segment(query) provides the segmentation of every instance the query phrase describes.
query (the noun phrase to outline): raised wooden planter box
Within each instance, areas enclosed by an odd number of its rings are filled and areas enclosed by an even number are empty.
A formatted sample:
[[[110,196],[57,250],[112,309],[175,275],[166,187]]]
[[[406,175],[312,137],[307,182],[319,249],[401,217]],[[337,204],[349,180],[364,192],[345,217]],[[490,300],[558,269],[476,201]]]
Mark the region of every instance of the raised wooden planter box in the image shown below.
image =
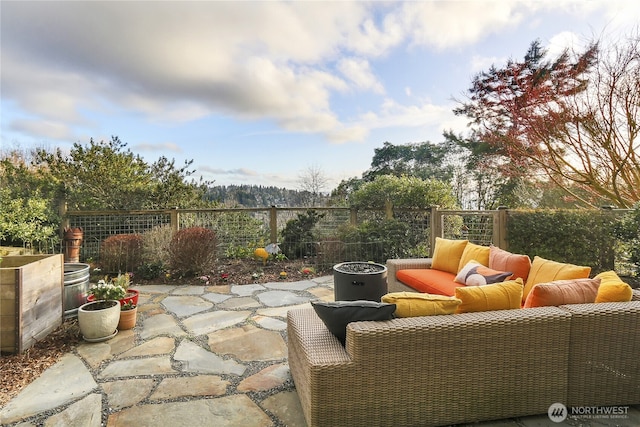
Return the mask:
[[[20,353],[29,348],[37,341],[42,339],[62,324],[63,318],[63,285],[64,281],[63,258],[62,254],[54,255],[39,255],[3,256],[0,265],[0,352],[5,353]]]

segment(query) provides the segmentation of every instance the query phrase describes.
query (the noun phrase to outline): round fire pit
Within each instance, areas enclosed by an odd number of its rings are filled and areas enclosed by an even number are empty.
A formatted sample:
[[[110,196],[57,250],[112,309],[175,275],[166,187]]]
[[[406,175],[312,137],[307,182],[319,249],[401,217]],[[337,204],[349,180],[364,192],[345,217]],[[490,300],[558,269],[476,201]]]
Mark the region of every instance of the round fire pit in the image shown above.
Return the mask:
[[[387,267],[381,264],[370,262],[346,262],[337,264],[333,267],[334,285],[334,296],[336,301],[340,301],[367,300],[380,302],[382,296],[387,293]]]

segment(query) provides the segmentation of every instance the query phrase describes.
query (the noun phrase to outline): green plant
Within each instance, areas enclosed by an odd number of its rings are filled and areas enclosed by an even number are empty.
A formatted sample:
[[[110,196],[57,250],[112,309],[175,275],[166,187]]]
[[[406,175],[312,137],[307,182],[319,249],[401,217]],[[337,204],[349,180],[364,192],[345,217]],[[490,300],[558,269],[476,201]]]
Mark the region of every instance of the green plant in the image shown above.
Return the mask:
[[[40,197],[37,192],[28,198],[18,198],[12,197],[9,189],[0,189],[0,241],[4,241],[16,245],[28,245],[41,244],[47,242],[55,243],[59,241],[56,228],[50,220],[48,202]]]
[[[124,298],[126,294],[126,290],[122,284],[118,284],[102,279],[98,281],[98,283],[92,286],[89,291],[90,294],[93,295],[96,300],[119,300]]]
[[[640,203],[636,203],[633,210],[624,215],[616,226],[616,235],[621,241],[622,250],[626,258],[631,265],[633,271],[636,276],[640,277]]]
[[[170,262],[171,267],[179,274],[185,276],[191,276],[199,274],[205,274],[211,271],[215,265],[217,253],[217,237],[215,232],[206,228],[200,227],[191,227],[179,230],[175,233],[169,246]]]
[[[142,242],[143,238],[141,234],[121,234],[108,237],[101,243],[99,259],[102,270],[107,272],[136,271],[141,263]]]
[[[121,306],[121,311],[127,311],[136,308],[136,306],[132,301],[128,301],[130,302],[127,302]]]
[[[282,242],[280,245],[282,252],[290,258],[301,258],[307,256],[314,256],[317,252],[316,245],[310,244],[316,240],[314,235],[313,230],[316,225],[326,214],[319,214],[316,210],[310,209],[304,213],[298,214],[297,218],[288,221],[281,233],[282,237]]]
[[[152,280],[156,278],[160,277],[164,270],[163,264],[159,263],[143,263],[138,267],[137,271],[137,275],[144,279],[148,280]]]
[[[151,228],[152,229],[142,234],[142,263],[138,269],[137,272],[144,266],[154,266],[159,265],[164,268],[169,265],[169,246],[174,232],[170,225],[162,225]]]

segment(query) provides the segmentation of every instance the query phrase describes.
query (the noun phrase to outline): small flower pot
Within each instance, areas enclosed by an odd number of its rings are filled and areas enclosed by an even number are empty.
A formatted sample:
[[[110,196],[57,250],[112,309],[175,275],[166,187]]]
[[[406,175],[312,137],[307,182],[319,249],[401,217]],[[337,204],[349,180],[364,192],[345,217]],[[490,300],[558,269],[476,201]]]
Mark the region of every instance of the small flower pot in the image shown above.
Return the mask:
[[[128,330],[134,328],[136,324],[137,318],[137,307],[132,308],[134,309],[124,310],[121,311],[118,326],[118,330],[122,331],[123,330]]]
[[[83,339],[90,342],[98,342],[110,339],[118,333],[117,328],[120,317],[121,306],[117,300],[109,300],[107,301],[101,300],[84,304],[78,308],[78,322]]]

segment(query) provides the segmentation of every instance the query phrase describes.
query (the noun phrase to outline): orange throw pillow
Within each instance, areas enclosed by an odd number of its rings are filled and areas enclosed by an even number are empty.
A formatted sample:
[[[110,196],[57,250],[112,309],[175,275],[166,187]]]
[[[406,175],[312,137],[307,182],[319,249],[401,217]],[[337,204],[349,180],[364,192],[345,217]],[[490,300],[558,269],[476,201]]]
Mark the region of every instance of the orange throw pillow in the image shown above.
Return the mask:
[[[541,283],[534,286],[525,301],[524,308],[529,308],[547,306],[557,306],[567,304],[578,304],[591,303],[595,302],[600,284],[600,279],[588,279],[562,280],[546,283]]]
[[[540,283],[548,283],[553,281],[562,280],[579,279],[588,278],[591,270],[591,267],[579,266],[565,263],[561,263],[545,259],[538,256],[535,256],[531,266],[530,272],[524,288],[523,299],[523,303],[533,287]]]
[[[489,255],[489,268],[500,271],[508,271],[513,273],[510,279],[515,279],[520,278],[525,282],[527,280],[531,266],[531,261],[528,255],[515,254],[491,245]]]

